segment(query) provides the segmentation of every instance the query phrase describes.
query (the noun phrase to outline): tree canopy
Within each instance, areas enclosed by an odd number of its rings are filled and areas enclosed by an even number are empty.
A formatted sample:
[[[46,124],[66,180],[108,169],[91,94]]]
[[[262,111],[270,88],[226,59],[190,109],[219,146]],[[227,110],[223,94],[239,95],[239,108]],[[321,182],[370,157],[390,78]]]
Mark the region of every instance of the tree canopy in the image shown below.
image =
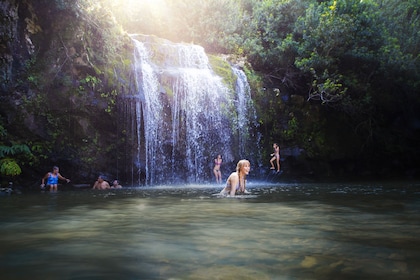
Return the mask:
[[[419,114],[420,70],[420,20],[418,0],[342,0],[326,1],[304,0],[223,0],[211,1],[165,0],[159,1],[164,8],[157,14],[157,8],[132,10],[128,19],[122,9],[115,12],[117,18],[125,18],[120,22],[131,32],[142,32],[151,33],[177,41],[192,42],[202,45],[209,52],[222,53],[244,57],[263,77],[263,83],[269,88],[277,90],[278,97],[283,93],[303,97],[306,101],[299,110],[284,107],[285,99],[275,98],[269,102],[269,110],[263,105],[259,111],[261,122],[269,131],[265,146],[275,139],[308,147],[308,139],[318,139],[313,157],[322,157],[331,152],[340,154],[337,150],[348,150],[360,157],[386,159],[390,157],[409,162],[413,153],[418,156],[418,146],[414,142],[419,140],[420,119]],[[276,93],[271,90],[254,89],[258,104],[268,104],[264,99],[275,97]],[[339,136],[332,136],[327,127],[341,127],[348,141],[337,141]],[[317,122],[313,121],[315,109],[313,103],[324,109],[317,116]],[[311,117],[297,112],[311,110]],[[350,149],[348,145],[357,146],[356,150]],[[329,142],[326,138],[335,139]],[[309,145],[314,148],[313,142]]]

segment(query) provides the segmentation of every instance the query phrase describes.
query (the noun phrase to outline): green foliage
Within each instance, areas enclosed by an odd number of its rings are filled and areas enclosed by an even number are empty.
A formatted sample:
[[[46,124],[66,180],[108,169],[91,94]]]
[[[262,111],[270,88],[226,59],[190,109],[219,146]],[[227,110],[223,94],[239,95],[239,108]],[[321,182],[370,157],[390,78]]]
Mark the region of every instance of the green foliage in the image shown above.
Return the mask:
[[[263,87],[263,78],[260,73],[257,72],[252,69],[251,65],[247,63],[247,64],[244,65],[243,70],[247,77],[248,83],[249,83],[251,88],[257,93],[255,94],[261,94]]]
[[[132,43],[120,25],[132,33],[151,34],[178,42],[190,42],[204,46],[207,52],[227,54],[241,58],[251,87],[265,146],[279,140],[290,146],[303,147],[309,157],[328,158],[328,154],[344,155],[348,142],[358,143],[358,152],[367,158],[379,150],[385,157],[391,155],[396,158],[404,152],[418,158],[418,137],[416,125],[420,108],[420,25],[418,0],[343,0],[327,1],[305,0],[200,0],[164,0],[158,10],[152,1],[129,1],[125,6],[113,0],[41,0],[32,2],[25,27],[36,49],[31,55],[21,53],[20,67],[13,67],[16,84],[10,94],[10,104],[19,104],[19,108],[2,104],[2,114],[14,121],[6,129],[0,125],[0,135],[9,141],[0,141],[0,159],[12,158],[19,165],[36,161],[21,147],[13,147],[25,142],[37,158],[46,158],[53,153],[67,152],[63,157],[80,157],[84,163],[95,164],[95,153],[109,151],[115,146],[104,131],[115,129],[112,117],[120,95],[130,91]],[[226,84],[234,85],[234,78],[226,62],[210,55],[210,61],[216,73],[223,77]],[[21,129],[32,122],[40,134],[35,136],[30,129]],[[342,133],[341,122],[346,124],[346,133]],[[337,134],[345,134],[347,138],[342,141]]]
[[[288,122],[287,129],[286,128],[283,132],[283,138],[286,140],[296,139],[298,135],[299,130],[299,126],[297,118],[293,116]]]
[[[33,160],[33,155],[28,146],[24,144],[12,144],[11,146],[5,145],[0,145],[0,174],[3,176],[16,176],[21,174],[21,168],[18,162],[19,160],[22,164],[27,163],[31,163]]]
[[[98,87],[100,87],[102,82],[100,79],[95,76],[89,75],[88,73],[88,75],[79,81],[80,82],[79,91],[80,94],[84,94],[90,91],[96,91]]]
[[[30,148],[30,143],[29,141],[23,144],[21,139],[14,141],[17,137],[12,134],[9,134],[3,123],[3,119],[0,119],[0,176],[15,176],[20,175],[22,171],[20,166],[27,165],[31,165],[36,164],[37,160]]]
[[[217,75],[223,78],[224,83],[233,91],[236,82],[236,78],[232,71],[231,66],[228,61],[227,61],[221,57],[213,55],[209,55],[209,63],[211,64],[212,68]]]
[[[403,42],[392,36],[392,26],[389,17],[384,18],[375,1],[333,1],[310,5],[306,12],[305,16],[300,17],[297,23],[294,37],[299,39],[296,43],[298,56],[296,57],[295,64],[297,68],[311,76],[311,86],[318,97],[327,84],[329,91],[334,93],[332,100],[337,101],[337,97],[343,100],[353,100],[353,106],[361,106],[370,105],[358,100],[365,100],[359,90],[370,91],[371,84],[376,83],[375,78],[383,76],[392,69],[400,71],[407,67],[412,69],[412,56],[404,54],[400,49]],[[348,110],[356,112],[365,111],[367,107]],[[324,104],[331,99],[320,98]],[[347,93],[350,98],[342,99]]]
[[[2,158],[8,156],[13,156],[19,154],[30,154],[31,152],[28,146],[26,145],[14,144],[16,145],[8,146],[0,145],[0,158]]]
[[[312,87],[309,93],[309,99],[321,100],[322,104],[334,103],[341,101],[347,92],[347,88],[344,87],[342,82],[343,78],[342,75],[337,75],[333,76],[329,75],[328,70],[324,70],[321,76],[316,75],[314,68],[313,71],[314,80],[312,82]]]
[[[80,80],[78,90],[77,89],[78,94],[81,98],[85,98],[87,94],[92,92],[98,95],[105,100],[107,105],[104,109],[106,113],[111,113],[116,104],[116,99],[118,95],[117,91],[115,89],[111,89],[108,93],[103,91],[107,89],[104,85],[101,79],[95,76],[89,75]]]
[[[110,92],[105,93],[101,93],[101,97],[105,99],[107,103],[107,107],[105,108],[105,112],[110,113],[111,113],[113,108],[115,107],[116,103],[116,98],[118,94],[115,89]]]
[[[243,52],[247,55],[253,66],[259,69],[276,69],[284,65],[293,63],[287,55],[283,55],[290,51],[286,47],[285,41],[293,30],[297,17],[305,12],[306,1],[294,0],[273,0],[269,1],[250,1],[252,8],[252,15],[243,19],[246,21],[243,39]]]
[[[49,143],[41,142],[29,142],[28,144],[33,155],[34,163],[35,163],[38,161],[34,158],[42,159],[44,160],[48,158],[48,154],[52,153],[51,152]]]
[[[4,126],[0,124],[0,139],[4,139],[7,135],[7,131],[4,127]]]
[[[22,171],[20,167],[14,159],[8,158],[3,158],[5,159],[0,159],[0,174],[4,176],[15,176],[20,175]]]

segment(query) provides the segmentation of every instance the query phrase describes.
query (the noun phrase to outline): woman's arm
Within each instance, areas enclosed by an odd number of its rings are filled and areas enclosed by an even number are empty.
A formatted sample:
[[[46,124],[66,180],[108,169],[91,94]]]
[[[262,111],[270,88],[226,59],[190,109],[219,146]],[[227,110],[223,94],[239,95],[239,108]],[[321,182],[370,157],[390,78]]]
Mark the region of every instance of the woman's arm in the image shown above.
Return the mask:
[[[64,177],[59,173],[58,174],[58,178],[62,180],[66,180],[64,181],[70,182],[70,180]]]
[[[49,172],[42,178],[41,183],[41,185],[44,186],[45,185],[45,181],[48,177],[50,173]]]

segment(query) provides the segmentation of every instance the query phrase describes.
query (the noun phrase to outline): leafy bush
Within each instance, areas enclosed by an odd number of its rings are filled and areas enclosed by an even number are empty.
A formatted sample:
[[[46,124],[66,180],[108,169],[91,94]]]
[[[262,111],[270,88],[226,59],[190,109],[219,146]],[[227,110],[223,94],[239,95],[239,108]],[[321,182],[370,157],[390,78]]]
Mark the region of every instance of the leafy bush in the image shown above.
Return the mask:
[[[14,159],[9,158],[5,158],[5,159],[0,160],[0,174],[4,176],[15,176],[20,175],[22,171],[20,167]]]

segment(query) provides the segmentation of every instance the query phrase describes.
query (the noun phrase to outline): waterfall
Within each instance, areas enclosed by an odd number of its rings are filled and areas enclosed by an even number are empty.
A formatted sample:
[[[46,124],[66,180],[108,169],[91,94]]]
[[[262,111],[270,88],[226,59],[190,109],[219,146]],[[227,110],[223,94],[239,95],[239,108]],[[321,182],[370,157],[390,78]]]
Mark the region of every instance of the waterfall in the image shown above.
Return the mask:
[[[236,108],[238,116],[237,118],[238,120],[237,125],[238,129],[239,149],[239,154],[241,158],[246,158],[251,156],[253,158],[258,158],[259,150],[254,148],[259,147],[254,143],[259,143],[260,139],[259,134],[255,132],[253,134],[253,128],[256,128],[258,126],[256,113],[251,96],[251,90],[245,74],[243,71],[235,67],[232,67],[233,72],[237,78],[235,90],[237,94],[237,104]],[[253,146],[249,147],[250,143]]]
[[[134,69],[135,91],[129,101],[131,110],[130,117],[135,120],[134,137],[133,163],[137,179],[134,183],[151,185],[166,183],[199,183],[212,180],[213,159],[220,153],[226,166],[233,166],[240,158],[246,158],[251,144],[255,151],[258,139],[253,139],[250,126],[255,126],[255,110],[253,109],[249,86],[244,73],[239,69],[233,67],[232,71],[236,77],[236,89],[232,89],[224,83],[223,79],[215,74],[210,65],[209,60],[202,47],[189,44],[176,44],[162,39],[158,42],[150,36],[132,36],[135,48],[133,71]]]

